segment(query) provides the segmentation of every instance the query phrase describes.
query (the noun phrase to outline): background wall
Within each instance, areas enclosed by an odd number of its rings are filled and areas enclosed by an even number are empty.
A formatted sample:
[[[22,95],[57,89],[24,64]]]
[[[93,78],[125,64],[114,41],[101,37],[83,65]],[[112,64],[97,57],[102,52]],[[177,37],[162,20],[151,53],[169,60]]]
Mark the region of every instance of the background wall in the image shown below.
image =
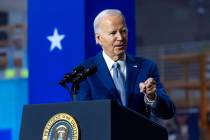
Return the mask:
[[[20,123],[23,105],[28,102],[28,83],[27,79],[28,75],[27,65],[26,42],[27,38],[26,37],[27,17],[26,8],[27,10],[26,4],[26,0],[15,0],[17,1],[9,0],[1,0],[0,3],[0,63],[0,121],[1,119],[0,128],[0,140],[12,140],[18,139],[19,132],[20,128]]]

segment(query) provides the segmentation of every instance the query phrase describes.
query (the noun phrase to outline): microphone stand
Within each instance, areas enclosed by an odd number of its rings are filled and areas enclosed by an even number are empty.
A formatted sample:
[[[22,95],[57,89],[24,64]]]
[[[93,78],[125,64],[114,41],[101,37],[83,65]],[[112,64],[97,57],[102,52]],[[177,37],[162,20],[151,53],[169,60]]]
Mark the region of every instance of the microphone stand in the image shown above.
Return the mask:
[[[78,91],[80,87],[80,83],[78,82],[72,82],[71,91],[72,94],[69,95],[71,95],[71,99],[74,101],[76,101],[77,91]]]

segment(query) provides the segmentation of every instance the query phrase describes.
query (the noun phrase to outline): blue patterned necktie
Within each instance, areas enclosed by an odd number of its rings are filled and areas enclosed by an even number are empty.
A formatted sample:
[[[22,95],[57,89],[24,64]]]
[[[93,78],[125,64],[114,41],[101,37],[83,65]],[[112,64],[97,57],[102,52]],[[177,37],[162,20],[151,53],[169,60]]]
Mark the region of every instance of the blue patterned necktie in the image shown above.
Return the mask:
[[[113,80],[117,89],[118,93],[119,92],[121,99],[122,104],[125,106],[127,106],[127,100],[125,88],[125,80],[121,71],[120,72],[120,67],[119,63],[114,63],[112,67],[113,69]]]

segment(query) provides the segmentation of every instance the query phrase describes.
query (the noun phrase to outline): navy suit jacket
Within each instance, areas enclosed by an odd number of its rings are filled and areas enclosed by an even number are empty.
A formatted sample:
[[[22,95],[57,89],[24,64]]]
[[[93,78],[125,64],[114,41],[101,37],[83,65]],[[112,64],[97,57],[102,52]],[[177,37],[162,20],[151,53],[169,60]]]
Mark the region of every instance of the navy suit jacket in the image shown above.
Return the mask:
[[[130,56],[131,55],[126,55],[126,65],[127,69],[126,84],[126,92],[128,99],[128,108],[132,109],[146,116],[150,115],[151,110],[157,117],[165,119],[171,118],[175,114],[175,109],[174,105],[167,94],[163,86],[161,85],[157,68],[157,66],[151,61],[143,58]],[[77,100],[98,100],[107,99],[116,100],[120,103],[120,97],[118,93],[108,68],[101,52],[97,55],[87,60],[82,64],[86,67],[93,65],[97,65],[97,72],[88,78],[80,84],[80,88],[77,95]],[[156,81],[157,90],[156,95],[157,93],[157,98],[155,107],[151,107],[145,104],[144,99],[144,94],[140,92],[139,85],[140,82],[143,82],[150,77],[154,78]]]

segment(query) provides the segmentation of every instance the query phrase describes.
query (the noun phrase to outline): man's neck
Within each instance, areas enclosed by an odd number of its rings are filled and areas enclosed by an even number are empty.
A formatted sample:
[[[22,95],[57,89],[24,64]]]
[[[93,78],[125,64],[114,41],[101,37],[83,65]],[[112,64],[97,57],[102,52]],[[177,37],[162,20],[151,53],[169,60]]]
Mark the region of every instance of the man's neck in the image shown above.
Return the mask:
[[[121,55],[117,56],[113,56],[113,57],[106,54],[107,53],[103,51],[104,54],[114,61],[116,61],[114,62],[121,60],[119,61],[124,61],[126,57],[125,53]]]

